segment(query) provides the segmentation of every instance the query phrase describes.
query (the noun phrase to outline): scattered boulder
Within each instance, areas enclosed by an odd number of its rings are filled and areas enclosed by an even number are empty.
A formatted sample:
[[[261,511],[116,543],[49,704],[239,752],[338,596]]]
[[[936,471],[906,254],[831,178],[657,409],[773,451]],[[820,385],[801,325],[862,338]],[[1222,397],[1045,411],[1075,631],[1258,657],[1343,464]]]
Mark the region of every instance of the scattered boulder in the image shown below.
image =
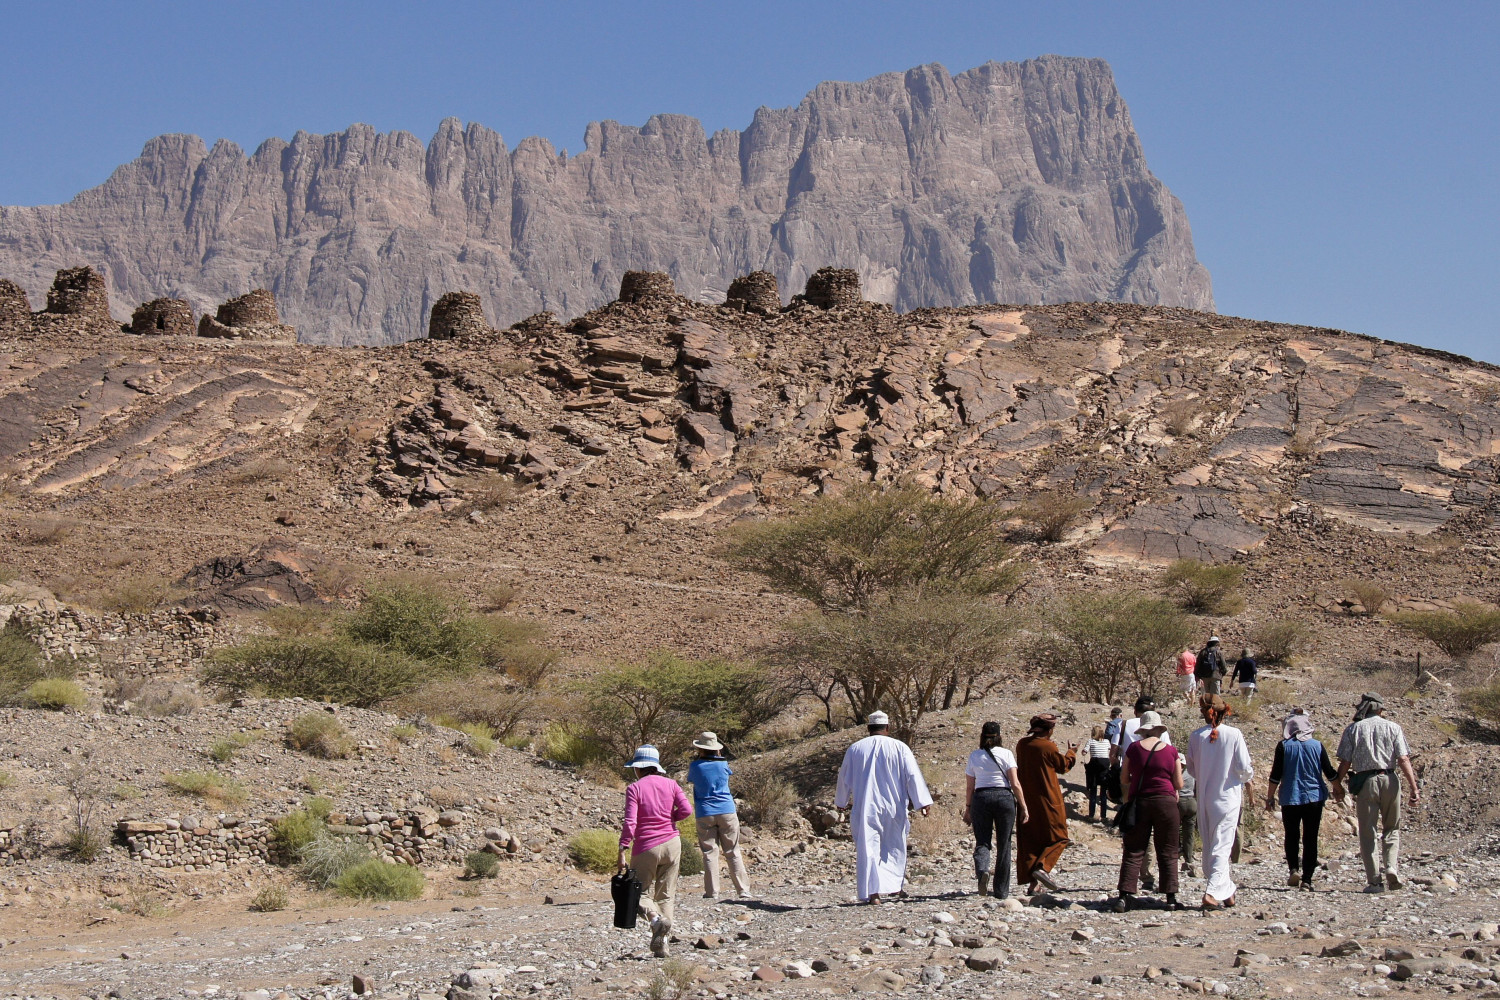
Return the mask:
[[[478,294],[465,291],[447,292],[437,300],[431,311],[428,330],[428,339],[439,340],[457,339],[488,334],[494,331],[485,319],[482,300]]]
[[[1007,954],[1003,949],[995,947],[977,949],[969,954],[965,963],[970,970],[982,972],[993,971],[1001,967],[1007,958]]]
[[[145,335],[191,336],[195,332],[191,307],[186,300],[171,298],[159,298],[143,304],[134,311],[129,328],[131,333]]]
[[[0,279],[0,331],[16,331],[29,330],[31,317],[30,305],[25,290],[17,284],[8,280]]]
[[[198,326],[198,336],[207,338],[244,340],[262,342],[295,342],[297,337],[296,328],[281,323],[274,295],[271,291],[261,288],[231,299],[220,305],[214,317],[202,316]]]
[[[778,283],[774,273],[763,270],[756,270],[734,280],[729,287],[725,304],[743,311],[772,315],[780,311],[781,303]]]
[[[280,606],[322,603],[322,597],[307,579],[315,559],[286,538],[272,537],[246,554],[216,557],[193,568],[180,582],[196,593],[198,602],[224,610],[265,610]]]
[[[653,296],[671,296],[676,294],[674,282],[668,273],[659,271],[626,271],[622,278],[618,298],[622,302],[638,302]]]
[[[856,270],[824,267],[813,273],[807,281],[804,297],[807,302],[824,309],[840,308],[857,305],[863,300],[859,274]]]

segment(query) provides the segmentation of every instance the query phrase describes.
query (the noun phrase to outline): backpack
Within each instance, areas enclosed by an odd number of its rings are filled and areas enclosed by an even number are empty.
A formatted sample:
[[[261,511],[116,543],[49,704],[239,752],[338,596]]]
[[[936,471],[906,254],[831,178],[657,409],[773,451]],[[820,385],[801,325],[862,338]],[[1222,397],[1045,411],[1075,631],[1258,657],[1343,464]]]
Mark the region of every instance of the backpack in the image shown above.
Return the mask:
[[[1200,679],[1219,677],[1223,676],[1225,672],[1222,654],[1219,648],[1215,646],[1205,648],[1198,656],[1195,672],[1195,676]]]

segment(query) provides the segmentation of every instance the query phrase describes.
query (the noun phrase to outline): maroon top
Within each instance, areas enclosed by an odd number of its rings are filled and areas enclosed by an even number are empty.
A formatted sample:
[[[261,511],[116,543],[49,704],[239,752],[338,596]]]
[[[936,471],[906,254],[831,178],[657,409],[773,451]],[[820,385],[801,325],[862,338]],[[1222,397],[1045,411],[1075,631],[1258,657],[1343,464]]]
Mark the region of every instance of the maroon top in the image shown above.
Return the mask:
[[[1129,763],[1131,776],[1127,790],[1139,787],[1134,797],[1143,797],[1153,795],[1168,795],[1175,798],[1177,794],[1174,779],[1179,752],[1175,747],[1161,742],[1149,752],[1138,740],[1127,749],[1126,758]]]

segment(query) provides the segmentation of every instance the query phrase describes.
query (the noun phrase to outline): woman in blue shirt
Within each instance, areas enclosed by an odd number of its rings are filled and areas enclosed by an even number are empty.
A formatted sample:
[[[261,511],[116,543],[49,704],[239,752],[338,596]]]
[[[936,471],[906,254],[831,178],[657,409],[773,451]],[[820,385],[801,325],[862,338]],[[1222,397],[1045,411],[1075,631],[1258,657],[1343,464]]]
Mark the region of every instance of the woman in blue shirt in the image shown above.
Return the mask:
[[[1318,838],[1324,804],[1329,796],[1329,788],[1324,779],[1332,779],[1335,795],[1342,801],[1343,791],[1324,745],[1312,737],[1313,727],[1309,717],[1298,708],[1285,720],[1282,741],[1277,744],[1264,807],[1269,811],[1280,805],[1283,819],[1286,860],[1289,868],[1288,886],[1313,891],[1312,881],[1318,865]]]
[[[734,800],[729,788],[729,777],[733,773],[722,754],[723,746],[713,732],[703,732],[693,744],[700,755],[689,764],[687,778],[693,789],[698,844],[704,856],[704,899],[716,899],[719,893],[718,859],[721,849],[727,860],[730,876],[741,900],[751,898],[747,873],[739,846],[739,827]]]

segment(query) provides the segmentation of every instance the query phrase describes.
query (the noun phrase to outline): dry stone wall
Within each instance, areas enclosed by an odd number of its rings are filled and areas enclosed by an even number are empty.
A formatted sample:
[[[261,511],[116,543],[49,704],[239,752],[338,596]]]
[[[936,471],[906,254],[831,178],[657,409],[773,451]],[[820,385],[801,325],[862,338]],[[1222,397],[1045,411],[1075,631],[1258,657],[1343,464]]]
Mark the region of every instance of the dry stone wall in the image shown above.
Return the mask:
[[[824,267],[815,272],[809,277],[803,297],[811,304],[826,309],[854,306],[863,301],[859,273],[851,269]]]
[[[433,305],[429,321],[428,338],[434,340],[444,340],[486,335],[494,332],[485,319],[482,300],[479,295],[471,292],[460,291],[446,293]]]
[[[23,288],[12,281],[0,279],[0,333],[29,330],[31,319],[31,311],[28,298]]]
[[[619,301],[630,303],[639,302],[650,296],[670,296],[676,294],[674,283],[670,275],[659,271],[627,271],[622,278],[618,297]]]
[[[50,599],[28,600],[15,604],[6,604],[5,588],[0,588],[0,628],[13,620],[39,643],[47,659],[68,658],[115,677],[141,679],[195,673],[209,652],[229,639],[221,630],[217,614],[204,609],[170,609],[141,614],[94,614]]]
[[[134,311],[130,326],[130,332],[141,335],[193,336],[195,330],[191,307],[186,300],[172,298],[159,298],[143,304]]]
[[[296,342],[296,328],[281,323],[274,294],[267,289],[258,288],[244,295],[233,298],[220,305],[214,317],[203,316],[198,325],[198,336],[208,338],[244,340],[262,342]]]
[[[726,299],[726,305],[739,308],[749,312],[755,312],[769,315],[779,311],[781,304],[778,282],[774,274],[764,270],[757,270],[736,279],[730,285]]]

